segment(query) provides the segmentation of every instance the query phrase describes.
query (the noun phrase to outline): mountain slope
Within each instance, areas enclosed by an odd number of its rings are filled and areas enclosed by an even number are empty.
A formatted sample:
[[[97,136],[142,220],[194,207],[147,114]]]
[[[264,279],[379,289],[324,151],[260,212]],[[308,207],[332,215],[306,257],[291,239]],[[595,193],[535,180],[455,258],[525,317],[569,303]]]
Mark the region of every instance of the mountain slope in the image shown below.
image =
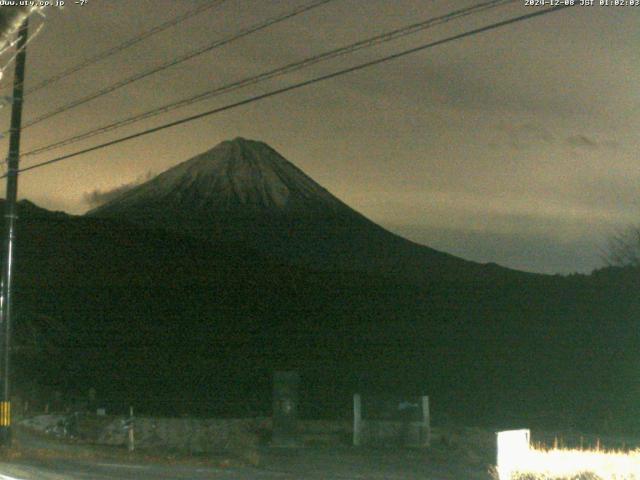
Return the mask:
[[[264,143],[237,138],[220,144],[211,150],[184,162],[88,213],[91,217],[112,218],[148,227],[169,229],[208,239],[241,241],[283,261],[307,265],[320,270],[351,270],[419,277],[436,274],[439,278],[505,274],[510,271],[494,266],[483,266],[411,242],[387,231],[343,203]]]

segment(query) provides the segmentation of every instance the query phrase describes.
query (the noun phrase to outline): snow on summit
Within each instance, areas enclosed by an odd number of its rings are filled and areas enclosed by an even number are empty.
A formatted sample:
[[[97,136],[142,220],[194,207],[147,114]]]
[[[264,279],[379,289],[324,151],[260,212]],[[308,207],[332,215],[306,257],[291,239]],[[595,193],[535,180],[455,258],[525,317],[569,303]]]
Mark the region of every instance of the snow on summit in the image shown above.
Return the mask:
[[[179,202],[183,207],[220,209],[281,210],[299,209],[308,206],[335,209],[342,203],[265,143],[240,138],[229,141],[224,141],[212,149],[188,160],[168,170],[146,183],[135,188],[97,209],[93,213],[145,203],[168,202]]]

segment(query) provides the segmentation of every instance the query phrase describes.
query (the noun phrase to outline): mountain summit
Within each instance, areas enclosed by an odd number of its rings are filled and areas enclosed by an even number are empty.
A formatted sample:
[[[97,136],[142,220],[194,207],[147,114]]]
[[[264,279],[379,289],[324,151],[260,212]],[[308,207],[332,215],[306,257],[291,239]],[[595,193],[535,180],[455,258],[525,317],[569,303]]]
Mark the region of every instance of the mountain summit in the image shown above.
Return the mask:
[[[250,212],[279,215],[294,212],[302,213],[306,210],[333,210],[345,207],[342,203],[265,143],[238,138],[223,142],[214,148],[162,173],[150,181],[93,210],[89,215],[108,216],[123,214],[138,217],[155,216],[149,209],[150,204],[162,204],[162,208],[181,207],[190,211],[199,210],[244,214]]]
[[[265,143],[237,138],[225,142],[164,172],[151,180],[126,192],[107,203],[89,212],[89,216],[111,218],[153,228],[162,228],[213,241],[240,242],[285,262],[307,265],[320,270],[351,270],[419,276],[436,272],[448,276],[495,269],[466,261],[409,241],[387,231],[340,201]]]

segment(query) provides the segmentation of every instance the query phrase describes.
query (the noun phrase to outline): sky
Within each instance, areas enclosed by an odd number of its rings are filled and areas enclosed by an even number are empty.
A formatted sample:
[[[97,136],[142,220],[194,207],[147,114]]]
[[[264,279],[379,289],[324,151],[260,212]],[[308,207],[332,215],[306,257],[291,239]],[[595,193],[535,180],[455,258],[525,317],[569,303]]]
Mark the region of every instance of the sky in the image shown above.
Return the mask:
[[[240,136],[266,142],[344,202],[386,228],[419,243],[477,262],[494,262],[511,268],[544,273],[586,273],[603,266],[602,253],[611,234],[640,222],[638,153],[640,142],[640,6],[593,6],[578,6],[435,47],[385,63],[22,174],[19,181],[20,196],[48,209],[81,214],[104,200],[226,140]],[[24,130],[21,151],[25,152],[129,116],[368,37],[481,2],[477,0],[333,0],[324,5],[144,79]],[[311,0],[227,0],[221,4],[25,97],[24,122],[199,47]],[[83,6],[68,0],[63,9],[47,8],[44,18],[32,17],[31,33],[42,27],[28,44],[26,88],[198,6],[208,0],[88,0]],[[23,157],[22,167],[349,66],[542,8],[528,5],[522,0],[330,61],[37,156]],[[9,95],[12,76],[10,65],[0,83],[1,95]],[[0,109],[0,129],[8,128],[10,108]]]

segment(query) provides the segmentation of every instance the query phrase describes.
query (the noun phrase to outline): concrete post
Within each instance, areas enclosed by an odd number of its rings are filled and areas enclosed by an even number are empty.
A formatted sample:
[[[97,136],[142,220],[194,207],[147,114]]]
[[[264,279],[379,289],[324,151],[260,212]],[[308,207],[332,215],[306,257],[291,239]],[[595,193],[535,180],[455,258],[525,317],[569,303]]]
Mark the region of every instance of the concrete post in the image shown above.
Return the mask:
[[[357,394],[354,394],[353,399],[353,446],[361,446],[362,424],[361,395]]]
[[[283,447],[297,447],[299,442],[297,429],[299,396],[298,392],[300,379],[299,373],[295,371],[280,371],[274,373],[273,386],[273,429],[272,446]]]
[[[424,446],[430,446],[431,434],[430,415],[430,411],[429,396],[422,396],[422,407],[424,430],[424,437],[420,439]]]
[[[133,408],[134,407],[130,406],[129,417],[128,422],[129,420],[128,431],[128,451],[132,453],[135,449],[134,423],[134,413]]]

